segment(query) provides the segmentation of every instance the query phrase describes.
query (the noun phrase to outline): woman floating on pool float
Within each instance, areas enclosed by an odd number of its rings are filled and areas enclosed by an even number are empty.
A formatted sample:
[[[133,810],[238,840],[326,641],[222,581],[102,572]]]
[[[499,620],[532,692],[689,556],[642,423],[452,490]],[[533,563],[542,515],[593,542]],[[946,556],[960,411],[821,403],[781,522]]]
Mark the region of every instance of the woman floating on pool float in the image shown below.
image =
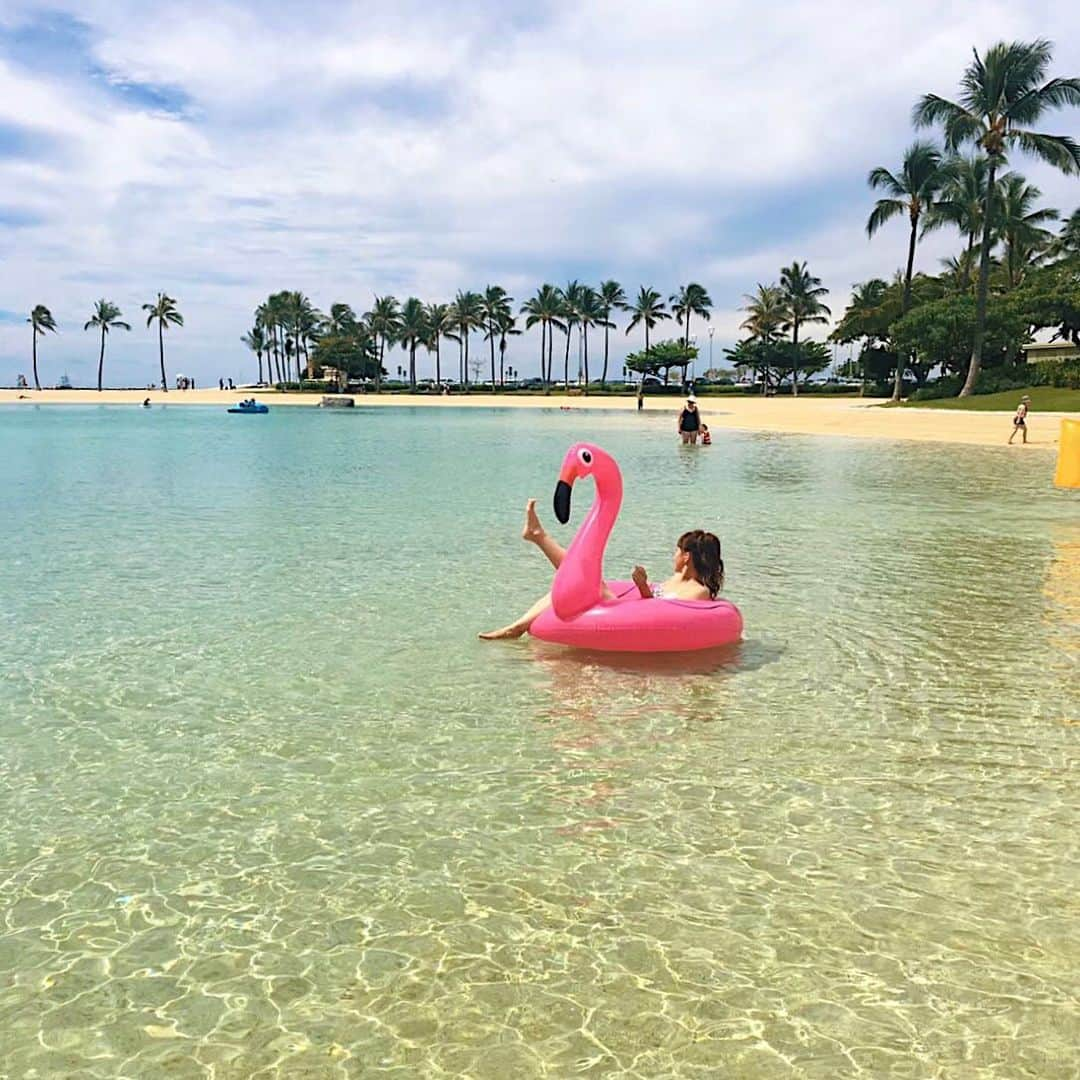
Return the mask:
[[[673,574],[660,585],[650,585],[644,568],[635,567],[631,581],[602,581],[602,555],[621,505],[622,483],[618,466],[610,455],[590,443],[573,445],[564,460],[554,502],[556,517],[564,524],[569,518],[572,483],[580,477],[593,476],[597,492],[593,506],[568,549],[564,549],[544,529],[535,513],[535,500],[528,501],[523,539],[538,545],[556,569],[552,589],[515,622],[479,637],[486,640],[521,637],[526,632],[548,641],[594,649],[645,652],[698,650],[739,640],[743,621],[736,606],[717,597],[724,573],[720,542],[715,535],[698,529],[680,536],[673,558]]]

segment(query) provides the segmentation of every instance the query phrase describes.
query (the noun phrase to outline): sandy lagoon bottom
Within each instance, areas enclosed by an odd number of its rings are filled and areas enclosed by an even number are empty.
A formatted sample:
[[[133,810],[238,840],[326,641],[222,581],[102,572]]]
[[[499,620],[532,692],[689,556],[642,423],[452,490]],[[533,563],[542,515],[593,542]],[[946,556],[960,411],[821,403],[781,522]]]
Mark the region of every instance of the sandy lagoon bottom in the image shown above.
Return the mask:
[[[232,418],[217,409],[0,409],[0,545],[0,815],[0,1023],[4,1070],[14,1077],[663,1076],[1073,1077],[1080,1068],[1076,737],[1080,535],[1075,497],[1049,487],[1050,456],[899,443],[724,433],[708,451],[674,446],[666,417],[387,409]],[[640,561],[661,572],[678,531],[701,523],[720,532],[748,640],[705,663],[607,661],[529,642],[485,647],[472,634],[517,610],[547,584],[543,562],[515,539],[525,494],[548,502],[564,447],[583,436],[603,444],[621,460],[628,493],[608,557],[613,575]]]

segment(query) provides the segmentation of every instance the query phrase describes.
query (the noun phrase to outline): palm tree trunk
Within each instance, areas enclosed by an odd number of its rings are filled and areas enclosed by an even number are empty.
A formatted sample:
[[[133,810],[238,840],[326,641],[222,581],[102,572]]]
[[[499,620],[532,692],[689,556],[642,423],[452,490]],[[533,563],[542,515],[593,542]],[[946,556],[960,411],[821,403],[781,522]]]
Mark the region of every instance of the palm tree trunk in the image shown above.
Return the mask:
[[[793,322],[793,372],[792,391],[793,397],[797,397],[798,391],[798,369],[799,353],[798,340],[799,322],[796,317]]]
[[[376,359],[375,386],[375,393],[381,392],[381,378],[382,366],[386,340],[384,334],[377,340]]]
[[[260,386],[263,382],[263,373],[262,350],[259,350],[257,354],[258,360],[258,379]]]
[[[913,267],[917,237],[918,215],[912,217],[902,305],[902,315],[907,313],[910,307]],[[905,366],[904,357],[898,353],[893,392],[892,401],[897,402],[901,401],[903,377]]]
[[[38,377],[36,353],[36,339],[38,335],[37,325],[32,323],[32,333],[33,337],[32,346],[32,361],[34,382],[36,391],[41,389]]]
[[[469,386],[468,377],[469,349],[469,329],[466,327],[463,333],[464,342],[463,365],[463,385],[466,393],[468,393]]]
[[[601,389],[605,388],[608,365],[609,337],[609,327],[605,325],[604,334],[604,357],[601,381]],[[610,312],[605,311],[605,324],[609,319]]]
[[[546,386],[547,382],[546,375],[545,350],[546,346],[546,323],[541,319],[541,337],[540,358],[541,362],[540,369],[540,375],[546,392]]]
[[[102,326],[97,384],[98,393],[102,391],[103,372],[103,363],[105,347],[105,335],[106,331],[104,326]]]
[[[968,234],[968,242],[965,254],[961,278],[962,289],[966,293],[970,286],[971,259],[975,241],[976,233],[972,232]]]
[[[436,364],[436,383],[441,392],[441,367],[440,344],[441,333],[436,332],[435,342]]]
[[[584,363],[584,395],[588,396],[589,379],[588,356],[588,340],[587,327],[583,327]]]
[[[976,295],[976,305],[975,322],[971,356],[967,376],[959,393],[960,397],[971,396],[981,368],[981,361],[985,330],[992,232],[991,205],[994,190],[996,167],[996,159],[990,158],[983,217],[983,231],[980,254],[979,274]]]
[[[163,321],[159,316],[159,356],[161,375],[163,390],[167,393],[167,381],[164,362],[163,337]]]
[[[412,393],[416,393],[415,353],[416,344],[414,340],[410,342],[410,389]]]
[[[493,321],[489,320],[489,334],[491,361],[492,391],[494,392],[496,388],[495,348],[494,333],[494,326]]]
[[[499,351],[500,355],[499,362],[499,382],[500,388],[505,388],[505,362],[506,340],[506,334],[502,333],[500,337],[500,342]]]
[[[548,329],[547,352],[547,371],[545,387],[545,394],[550,394],[551,390],[551,378],[553,367],[553,342],[554,328],[549,322]]]
[[[566,328],[566,345],[564,359],[564,389],[568,394],[569,390],[568,369],[569,354],[571,334],[571,326],[568,321]]]

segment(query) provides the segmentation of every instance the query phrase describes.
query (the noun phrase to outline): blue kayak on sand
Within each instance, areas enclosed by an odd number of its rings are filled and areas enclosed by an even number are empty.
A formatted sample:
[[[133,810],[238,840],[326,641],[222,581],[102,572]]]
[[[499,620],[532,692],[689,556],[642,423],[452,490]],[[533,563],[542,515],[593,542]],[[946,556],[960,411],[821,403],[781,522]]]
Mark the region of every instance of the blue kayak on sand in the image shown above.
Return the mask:
[[[236,406],[228,408],[228,413],[233,414],[264,414],[269,412],[269,406],[256,402],[250,403],[242,403]]]

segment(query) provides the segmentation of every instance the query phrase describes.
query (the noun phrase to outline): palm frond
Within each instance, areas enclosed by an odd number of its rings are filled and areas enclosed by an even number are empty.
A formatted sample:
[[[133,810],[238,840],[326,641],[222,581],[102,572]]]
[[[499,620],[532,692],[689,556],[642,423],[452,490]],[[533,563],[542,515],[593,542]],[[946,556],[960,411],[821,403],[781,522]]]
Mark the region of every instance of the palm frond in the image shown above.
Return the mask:
[[[878,229],[882,227],[885,223],[895,217],[903,214],[906,209],[905,203],[899,199],[883,199],[878,200],[868,219],[866,227],[867,235],[872,237]]]

